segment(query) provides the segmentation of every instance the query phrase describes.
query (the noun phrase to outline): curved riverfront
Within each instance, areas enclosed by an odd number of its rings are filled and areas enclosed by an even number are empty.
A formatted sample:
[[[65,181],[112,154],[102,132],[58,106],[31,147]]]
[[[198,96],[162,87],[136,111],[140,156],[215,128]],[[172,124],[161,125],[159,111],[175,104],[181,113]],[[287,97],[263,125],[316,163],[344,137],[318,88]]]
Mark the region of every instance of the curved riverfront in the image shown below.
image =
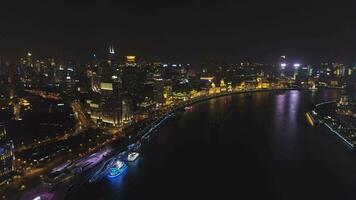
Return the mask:
[[[356,192],[355,188],[356,182],[356,156],[351,152],[331,134],[326,131],[313,127],[308,122],[305,113],[321,102],[337,100],[339,94],[339,90],[303,91],[294,91],[260,92],[220,97],[193,105],[191,110],[179,114],[160,128],[143,148],[138,159],[131,163],[127,163],[128,168],[121,176],[114,179],[105,178],[93,183],[86,183],[76,188],[74,192],[68,195],[67,199],[126,199],[201,199],[206,197],[220,199],[226,199],[230,197],[254,199],[258,198],[272,199],[354,199]]]

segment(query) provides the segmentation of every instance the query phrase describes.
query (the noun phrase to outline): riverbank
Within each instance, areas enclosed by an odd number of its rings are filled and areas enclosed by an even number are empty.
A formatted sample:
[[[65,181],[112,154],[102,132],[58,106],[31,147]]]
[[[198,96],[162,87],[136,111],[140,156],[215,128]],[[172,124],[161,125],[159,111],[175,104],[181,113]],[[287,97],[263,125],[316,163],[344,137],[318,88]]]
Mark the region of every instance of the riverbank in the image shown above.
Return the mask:
[[[80,186],[69,199],[88,199],[94,197],[102,199],[140,199],[144,198],[155,199],[183,199],[189,196],[195,197],[226,198],[237,195],[237,199],[247,196],[257,199],[261,198],[278,199],[308,199],[317,196],[326,199],[351,199],[356,192],[348,189],[354,185],[356,177],[352,172],[356,165],[356,160],[334,136],[325,131],[320,131],[310,127],[305,118],[305,112],[311,109],[317,103],[337,99],[338,91],[332,90],[311,91],[261,92],[250,95],[242,94],[219,98],[194,105],[192,111],[179,111],[176,117],[171,118],[156,131],[152,133],[149,143],[143,146],[138,159],[134,163],[128,162],[128,170],[118,178],[112,179],[106,177],[93,183],[87,182]],[[211,135],[211,123],[220,118],[224,119],[218,131],[218,142],[213,142],[215,137]],[[323,189],[316,189],[313,185],[319,185]],[[218,164],[212,164],[212,159],[217,160]],[[259,194],[252,193],[261,190]]]
[[[109,159],[127,150],[129,145],[133,144],[137,142],[142,142],[147,141],[147,137],[148,139],[154,131],[167,121],[178,111],[183,109],[187,106],[189,106],[215,98],[220,98],[218,97],[247,93],[266,92],[281,91],[296,90],[295,88],[285,88],[281,89],[272,89],[241,91],[228,92],[205,96],[182,103],[173,107],[152,123],[141,131],[136,134],[136,136],[129,138],[121,138],[119,144],[115,146],[115,150],[109,155],[99,163],[91,169],[87,172],[82,175],[78,175],[86,178],[80,178],[80,184],[74,184],[76,185],[80,185],[84,182],[86,182],[90,177],[89,173],[97,171],[96,168],[100,168],[99,166],[104,163]],[[72,190],[75,191],[75,189]]]
[[[343,118],[339,116],[335,113],[336,102],[334,101],[328,101],[330,102],[326,102],[320,103],[316,105],[315,106],[313,110],[307,113],[307,117],[311,124],[317,124],[322,127],[327,128],[329,132],[338,137],[346,146],[352,150],[355,150],[356,144],[356,139],[353,130],[353,126],[352,126]]]

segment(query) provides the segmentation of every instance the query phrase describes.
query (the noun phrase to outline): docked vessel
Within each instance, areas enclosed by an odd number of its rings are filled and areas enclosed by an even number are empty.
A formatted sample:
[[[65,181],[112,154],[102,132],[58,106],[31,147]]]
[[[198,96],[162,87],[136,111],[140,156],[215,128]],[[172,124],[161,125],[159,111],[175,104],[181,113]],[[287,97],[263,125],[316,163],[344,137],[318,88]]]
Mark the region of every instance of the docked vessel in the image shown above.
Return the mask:
[[[131,162],[135,161],[139,155],[139,153],[137,152],[133,152],[131,153],[127,156],[127,160]]]
[[[185,109],[185,111],[191,111],[192,110],[192,106],[187,106],[183,109]]]
[[[141,145],[140,141],[136,141],[138,142],[128,145],[128,150],[133,151],[138,151],[140,149]]]
[[[119,160],[118,160],[113,166],[109,168],[109,172],[108,177],[113,178],[120,176],[127,168],[127,165],[123,162]]]

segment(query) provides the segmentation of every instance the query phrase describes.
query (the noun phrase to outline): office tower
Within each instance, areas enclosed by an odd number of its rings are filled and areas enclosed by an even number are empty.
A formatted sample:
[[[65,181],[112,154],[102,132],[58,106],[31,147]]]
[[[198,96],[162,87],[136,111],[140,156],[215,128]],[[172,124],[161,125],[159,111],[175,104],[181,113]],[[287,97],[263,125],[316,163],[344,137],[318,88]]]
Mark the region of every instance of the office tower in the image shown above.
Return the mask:
[[[78,66],[74,63],[69,63],[60,69],[61,71],[61,80],[62,92],[67,100],[71,100],[75,99],[77,92],[77,86],[79,83],[78,75],[77,70]]]
[[[6,178],[6,176],[11,174],[15,169],[15,165],[14,160],[15,160],[14,153],[14,148],[13,141],[8,139],[7,137],[5,124],[4,123],[0,123],[0,178]]]
[[[122,82],[118,72],[116,64],[110,60],[104,60],[100,66],[100,101],[99,105],[101,110],[101,121],[105,124],[112,126],[119,126],[121,122],[122,102],[121,94],[122,92]],[[110,53],[114,53],[113,47]]]
[[[153,92],[153,99],[155,102],[157,106],[162,106],[164,103],[164,80],[160,78],[161,79],[156,78],[154,81]]]
[[[122,106],[121,119],[121,123],[130,123],[132,121],[133,117],[133,110],[132,101],[130,97],[126,96],[125,95],[122,99]]]
[[[279,75],[283,77],[285,76],[287,65],[286,56],[282,55],[278,60],[278,64],[277,64],[279,71]]]
[[[132,67],[136,66],[136,56],[126,56],[126,66],[128,66]]]

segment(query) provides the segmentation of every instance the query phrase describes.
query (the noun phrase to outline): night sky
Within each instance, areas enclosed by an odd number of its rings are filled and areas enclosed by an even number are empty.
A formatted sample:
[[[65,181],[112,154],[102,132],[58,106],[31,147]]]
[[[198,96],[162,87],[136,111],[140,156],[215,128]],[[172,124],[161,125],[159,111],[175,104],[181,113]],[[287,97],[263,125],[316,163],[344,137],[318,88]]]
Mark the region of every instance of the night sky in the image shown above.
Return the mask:
[[[333,61],[356,62],[356,3],[344,3],[340,1],[271,1],[265,0],[225,1],[193,0],[187,1],[148,0],[144,1],[97,1],[93,2],[53,1],[1,2],[0,11],[0,58],[17,58],[30,50],[35,56],[53,56],[63,59],[71,59],[79,61],[88,61],[92,53],[102,54],[109,44],[114,44],[120,55],[134,54],[152,60],[192,62],[215,61],[236,61],[248,59],[263,62],[273,62],[282,54],[307,62]]]

